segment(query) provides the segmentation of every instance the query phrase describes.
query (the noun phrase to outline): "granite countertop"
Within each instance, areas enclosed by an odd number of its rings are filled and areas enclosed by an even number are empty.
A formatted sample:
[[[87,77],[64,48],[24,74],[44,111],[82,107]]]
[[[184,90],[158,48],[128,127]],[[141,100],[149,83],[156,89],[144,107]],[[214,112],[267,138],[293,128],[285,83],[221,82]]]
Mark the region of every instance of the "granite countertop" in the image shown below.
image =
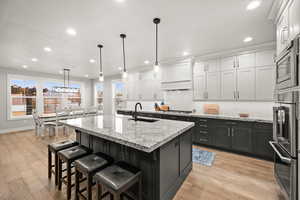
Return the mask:
[[[269,123],[273,123],[273,121],[272,117],[250,116],[248,117],[240,117],[239,115],[225,114],[207,114],[198,112],[192,113],[177,113],[165,111],[145,111],[141,110],[143,111],[137,111],[142,113],[146,113],[155,114],[153,113],[160,114],[170,115],[183,116],[192,117],[207,118],[216,119],[235,120],[241,121],[256,122]],[[120,111],[131,112],[133,112],[133,110],[125,109],[120,109]]]
[[[66,125],[91,135],[105,139],[124,145],[149,153],[160,147],[186,131],[194,126],[194,122],[187,122],[170,120],[160,119],[156,119],[159,121],[153,122],[146,122],[130,120],[131,116],[119,115],[114,116],[112,115],[98,115],[100,116],[95,116],[65,120],[59,121]]]

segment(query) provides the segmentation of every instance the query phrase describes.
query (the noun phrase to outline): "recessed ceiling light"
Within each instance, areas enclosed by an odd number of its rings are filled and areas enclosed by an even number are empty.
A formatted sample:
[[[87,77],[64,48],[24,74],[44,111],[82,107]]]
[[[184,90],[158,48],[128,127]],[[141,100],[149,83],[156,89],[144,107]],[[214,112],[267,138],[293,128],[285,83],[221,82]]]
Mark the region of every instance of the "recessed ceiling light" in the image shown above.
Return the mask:
[[[181,54],[184,56],[186,56],[190,54],[186,51],[185,51]]]
[[[90,59],[89,62],[91,63],[95,63],[95,60],[94,59]]]
[[[119,3],[126,1],[124,0],[116,0],[114,1],[121,2]]]
[[[122,67],[118,67],[118,70],[121,71],[122,69]]]
[[[259,0],[253,0],[248,4],[246,9],[249,10],[253,10],[259,7],[261,3],[261,1]]]
[[[246,37],[243,41],[246,43],[252,41],[254,39],[251,37]]]
[[[26,65],[22,65],[22,69],[23,67],[25,69],[29,67]]]
[[[87,74],[84,76],[87,78],[90,76]]]
[[[144,64],[149,64],[151,62],[147,60],[146,61],[145,59]]]
[[[63,70],[61,70],[60,69],[59,74],[63,74]]]
[[[47,52],[51,52],[53,50],[49,47],[44,47],[44,51]]]
[[[75,29],[71,28],[67,28],[66,31],[67,34],[72,36],[76,36],[77,33]]]
[[[33,62],[37,62],[39,60],[36,58],[32,58],[31,61]]]

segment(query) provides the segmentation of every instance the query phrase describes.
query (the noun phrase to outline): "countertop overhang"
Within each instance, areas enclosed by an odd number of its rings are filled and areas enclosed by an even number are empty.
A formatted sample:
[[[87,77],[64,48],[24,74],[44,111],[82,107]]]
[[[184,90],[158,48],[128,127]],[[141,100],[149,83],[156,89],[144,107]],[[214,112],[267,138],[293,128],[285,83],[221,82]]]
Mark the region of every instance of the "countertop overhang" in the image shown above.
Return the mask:
[[[131,118],[130,116],[120,115],[98,115],[100,116],[95,116],[79,118],[65,120],[59,121],[63,124],[85,133],[101,138],[108,140],[143,151],[149,153],[160,147],[190,129],[195,125],[194,122],[189,122],[177,121],[171,120],[159,119],[155,122],[147,122],[130,120]]]

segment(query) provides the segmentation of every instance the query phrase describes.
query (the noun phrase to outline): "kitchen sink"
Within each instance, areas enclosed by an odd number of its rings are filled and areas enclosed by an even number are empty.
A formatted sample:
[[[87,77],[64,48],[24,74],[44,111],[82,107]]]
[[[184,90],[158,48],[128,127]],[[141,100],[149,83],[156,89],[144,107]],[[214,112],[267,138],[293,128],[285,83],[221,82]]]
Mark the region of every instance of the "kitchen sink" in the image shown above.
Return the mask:
[[[152,123],[158,121],[160,121],[155,119],[141,118],[137,118],[136,121],[139,121]],[[136,120],[134,118],[130,118],[129,120]]]

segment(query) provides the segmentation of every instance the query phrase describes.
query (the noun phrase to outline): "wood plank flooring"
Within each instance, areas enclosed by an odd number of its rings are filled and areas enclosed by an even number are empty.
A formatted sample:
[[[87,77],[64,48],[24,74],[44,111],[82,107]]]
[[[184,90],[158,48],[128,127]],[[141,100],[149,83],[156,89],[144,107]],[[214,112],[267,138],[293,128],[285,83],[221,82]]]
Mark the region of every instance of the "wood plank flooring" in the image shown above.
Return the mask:
[[[212,167],[208,167],[197,164],[193,164],[193,170],[173,200],[283,200],[283,197],[275,181],[273,173],[273,163],[244,156],[200,147],[205,150],[216,152],[216,158]],[[54,187],[54,179],[49,181],[47,175],[47,144],[56,141],[67,138],[61,134],[57,137],[36,138],[33,131],[25,131],[0,135],[0,200],[61,200],[66,199],[64,188],[61,193]]]

